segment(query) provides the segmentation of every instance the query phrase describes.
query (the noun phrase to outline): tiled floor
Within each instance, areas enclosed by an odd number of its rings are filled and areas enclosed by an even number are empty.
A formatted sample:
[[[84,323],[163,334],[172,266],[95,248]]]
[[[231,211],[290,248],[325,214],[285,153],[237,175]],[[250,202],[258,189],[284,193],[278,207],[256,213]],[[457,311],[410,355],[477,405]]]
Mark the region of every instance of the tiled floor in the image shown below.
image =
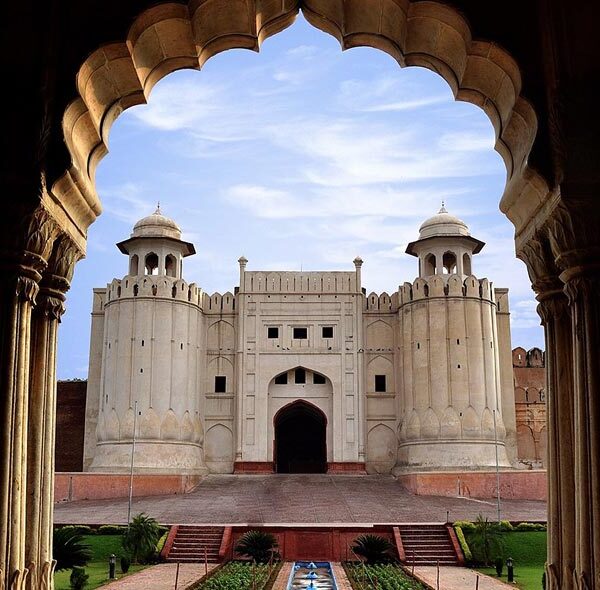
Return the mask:
[[[409,493],[391,476],[308,475],[209,475],[191,494],[134,498],[133,513],[145,512],[166,524],[215,524],[336,523],[382,523],[446,522],[446,510],[451,520],[473,519],[480,513],[491,518],[496,518],[496,505],[494,501],[482,501],[459,498],[416,496]],[[56,505],[54,522],[91,524],[125,523],[127,514],[127,498],[115,500],[80,501]],[[512,520],[546,520],[546,506],[544,502],[507,500],[502,502],[502,518]]]

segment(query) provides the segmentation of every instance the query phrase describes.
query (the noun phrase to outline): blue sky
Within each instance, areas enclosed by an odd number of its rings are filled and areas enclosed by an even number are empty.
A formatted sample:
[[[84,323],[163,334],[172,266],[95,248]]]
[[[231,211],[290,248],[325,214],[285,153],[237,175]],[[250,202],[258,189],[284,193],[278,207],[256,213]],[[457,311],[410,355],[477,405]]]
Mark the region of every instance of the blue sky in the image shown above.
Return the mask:
[[[163,211],[181,225],[185,239],[195,243],[197,255],[184,260],[184,277],[209,292],[233,290],[238,278],[237,258],[243,254],[249,259],[248,269],[349,270],[356,254],[364,258],[363,285],[369,291],[392,293],[403,281],[412,281],[417,273],[416,259],[403,253],[407,243],[417,237],[420,223],[438,210],[443,199],[448,210],[465,220],[474,236],[486,242],[486,248],[474,260],[474,273],[511,290],[513,346],[543,346],[543,337],[525,267],[514,255],[513,227],[497,208],[505,183],[505,167],[494,149],[493,127],[481,109],[455,100],[440,76],[421,68],[400,69],[394,60],[380,51],[360,47],[342,53],[336,40],[299,19],[292,27],[265,41],[259,54],[237,49],[212,57],[201,71],[173,72],[153,89],[148,105],[134,107],[122,114],[111,129],[108,154],[97,170],[97,187],[105,212],[90,229],[87,258],[78,264],[60,332],[58,378],[84,378],[87,372],[92,287],[100,287],[127,272],[127,260],[114,245],[129,235],[136,220],[153,212],[159,200]]]

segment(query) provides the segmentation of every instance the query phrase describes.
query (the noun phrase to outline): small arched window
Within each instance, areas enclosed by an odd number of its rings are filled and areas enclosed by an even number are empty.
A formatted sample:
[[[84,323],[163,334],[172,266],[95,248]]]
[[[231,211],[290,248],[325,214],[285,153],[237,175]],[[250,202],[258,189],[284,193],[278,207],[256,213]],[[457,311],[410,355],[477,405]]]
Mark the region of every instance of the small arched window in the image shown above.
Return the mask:
[[[177,273],[177,263],[176,258],[172,254],[168,254],[165,259],[165,269],[166,275],[172,277],[176,277]]]
[[[463,274],[468,275],[472,275],[471,259],[470,255],[468,253],[464,253],[466,254],[463,254]]]
[[[147,254],[145,260],[145,274],[150,275],[158,275],[158,255],[152,252]]]
[[[130,261],[129,271],[129,275],[135,276],[138,274],[139,266],[139,258],[137,254],[135,254],[131,256]]]
[[[456,255],[451,252],[446,252],[443,256],[443,270],[444,274],[452,274],[456,273]]]
[[[436,274],[436,257],[432,254],[427,254],[424,260],[423,276],[430,276]]]

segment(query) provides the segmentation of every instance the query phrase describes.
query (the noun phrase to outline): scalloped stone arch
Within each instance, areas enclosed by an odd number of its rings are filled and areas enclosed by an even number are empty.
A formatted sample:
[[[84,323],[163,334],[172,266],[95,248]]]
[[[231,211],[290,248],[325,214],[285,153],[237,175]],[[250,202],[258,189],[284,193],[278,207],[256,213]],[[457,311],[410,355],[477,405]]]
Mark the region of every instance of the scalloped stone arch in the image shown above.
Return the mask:
[[[474,39],[466,20],[452,7],[433,1],[393,0],[374,0],[376,8],[365,10],[361,0],[229,0],[227,12],[210,0],[190,0],[188,4],[162,3],[142,12],[132,24],[125,39],[101,47],[91,54],[81,66],[77,76],[78,97],[67,107],[63,120],[64,137],[72,158],[71,167],[52,186],[56,198],[78,202],[81,227],[86,228],[102,210],[95,189],[95,168],[108,149],[107,142],[111,125],[125,108],[146,102],[153,86],[169,73],[183,68],[200,69],[209,58],[227,49],[244,48],[258,51],[266,38],[290,26],[300,10],[312,25],[334,36],[344,49],[366,45],[386,52],[402,66],[421,66],[436,72],[446,80],[457,99],[475,104],[486,113],[496,132],[495,148],[504,160],[508,179],[500,207],[518,228],[536,210],[548,192],[547,182],[526,164],[537,130],[537,119],[531,104],[521,96],[522,81],[518,65],[506,51],[493,42]]]

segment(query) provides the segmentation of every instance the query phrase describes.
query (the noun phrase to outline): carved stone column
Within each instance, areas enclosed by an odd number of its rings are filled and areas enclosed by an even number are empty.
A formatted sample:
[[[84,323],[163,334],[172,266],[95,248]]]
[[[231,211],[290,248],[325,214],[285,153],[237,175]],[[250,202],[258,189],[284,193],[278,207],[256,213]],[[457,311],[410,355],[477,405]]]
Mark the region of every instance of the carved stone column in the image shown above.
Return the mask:
[[[54,453],[56,406],[56,362],[57,330],[64,308],[65,294],[70,286],[70,281],[79,253],[68,238],[64,237],[56,241],[48,267],[42,278],[36,306],[32,315],[31,371],[29,401],[27,476],[26,562],[29,570],[27,585],[28,590],[47,590],[53,587],[52,525],[54,492]]]
[[[40,208],[34,212],[23,217],[23,224],[19,227],[10,228],[10,240],[3,236],[2,244],[5,248],[0,254],[0,270],[3,276],[0,289],[0,454],[2,460],[0,467],[0,589],[23,590],[28,573],[25,556],[27,451],[27,431],[32,310],[39,290],[38,285],[53,243],[55,226],[46,211]]]
[[[539,301],[538,310],[545,331],[546,353],[547,419],[548,445],[547,469],[548,489],[548,517],[547,588],[551,590],[571,590],[573,586],[575,517],[573,432],[574,412],[573,406],[572,335],[568,303],[550,245],[546,231],[539,231],[518,251],[518,256],[526,262],[532,285]]]
[[[573,436],[574,484],[572,491],[575,503],[575,527],[572,542],[575,548],[574,559],[573,587],[579,590],[600,589],[600,236],[598,230],[600,226],[600,210],[594,198],[563,195],[563,201],[552,214],[549,235],[556,262],[561,271],[560,276],[569,305],[571,325],[570,329],[573,373]]]
[[[571,336],[571,321],[567,299],[561,289],[540,293],[538,310],[545,330],[546,352],[548,449],[548,527],[549,531],[547,577],[547,589],[552,590],[571,590],[573,586],[575,516],[573,430],[574,413],[573,404],[573,382]]]

